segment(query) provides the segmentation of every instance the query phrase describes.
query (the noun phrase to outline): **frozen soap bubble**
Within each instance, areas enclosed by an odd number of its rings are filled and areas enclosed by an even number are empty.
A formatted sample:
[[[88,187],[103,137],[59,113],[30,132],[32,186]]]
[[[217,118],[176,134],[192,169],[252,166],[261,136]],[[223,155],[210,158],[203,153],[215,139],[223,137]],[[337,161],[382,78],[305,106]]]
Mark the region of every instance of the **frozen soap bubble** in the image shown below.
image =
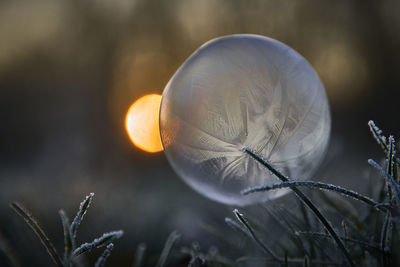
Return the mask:
[[[266,159],[275,167],[292,178],[308,179],[312,176],[325,154],[330,132],[330,112],[325,90],[317,74],[304,58],[288,46],[270,38],[254,35],[232,35],[209,41],[192,54],[177,71],[164,89],[160,111],[160,125],[161,137],[167,159],[181,178],[195,190],[212,199],[227,204],[244,205],[276,198],[286,192],[280,190],[242,196],[239,191],[250,187],[280,182],[276,177],[242,150],[245,145]]]

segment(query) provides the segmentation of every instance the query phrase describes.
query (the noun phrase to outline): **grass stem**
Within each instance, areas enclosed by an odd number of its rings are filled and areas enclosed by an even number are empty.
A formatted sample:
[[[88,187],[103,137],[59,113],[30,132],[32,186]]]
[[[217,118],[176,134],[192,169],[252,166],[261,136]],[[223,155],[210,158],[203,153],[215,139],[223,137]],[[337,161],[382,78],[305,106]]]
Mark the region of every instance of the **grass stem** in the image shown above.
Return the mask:
[[[14,210],[17,214],[21,216],[31,228],[39,238],[49,254],[57,266],[62,267],[63,267],[63,265],[62,261],[55,248],[47,236],[44,231],[39,225],[37,221],[33,217],[30,212],[19,203],[18,202],[14,202],[9,205],[14,209]]]

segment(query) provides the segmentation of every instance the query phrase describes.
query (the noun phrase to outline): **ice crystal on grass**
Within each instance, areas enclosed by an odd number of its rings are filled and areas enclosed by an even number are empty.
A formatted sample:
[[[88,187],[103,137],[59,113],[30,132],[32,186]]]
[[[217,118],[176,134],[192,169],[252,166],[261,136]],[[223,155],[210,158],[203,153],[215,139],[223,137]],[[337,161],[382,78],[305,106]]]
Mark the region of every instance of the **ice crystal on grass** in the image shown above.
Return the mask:
[[[76,249],[74,250],[73,255],[76,256],[91,250],[95,248],[99,248],[107,245],[119,238],[123,235],[123,231],[119,230],[121,231],[113,231],[108,233],[104,233],[101,237],[94,239],[92,242],[83,244]]]
[[[113,243],[110,243],[106,248],[103,253],[98,259],[96,262],[94,267],[102,267],[104,266],[107,259],[109,257],[114,246]]]
[[[86,213],[91,203],[94,196],[94,193],[90,193],[80,204],[79,210],[70,227],[71,228],[71,232],[74,237],[76,237],[76,235],[78,227],[82,221],[84,216]]]
[[[49,254],[58,267],[71,267],[75,262],[75,257],[94,248],[98,248],[104,246],[108,246],[96,263],[95,267],[100,267],[104,266],[106,260],[111,252],[113,246],[111,243],[123,235],[123,231],[115,231],[107,233],[89,243],[85,243],[77,248],[76,245],[76,234],[78,227],[87,211],[95,193],[90,193],[85,199],[85,200],[81,202],[79,210],[73,222],[70,224],[66,213],[62,210],[59,211],[64,233],[64,261],[63,261],[45,233],[38,223],[29,212],[20,204],[16,202],[11,203],[11,207],[22,217],[24,218],[27,223],[33,230],[46,248]]]

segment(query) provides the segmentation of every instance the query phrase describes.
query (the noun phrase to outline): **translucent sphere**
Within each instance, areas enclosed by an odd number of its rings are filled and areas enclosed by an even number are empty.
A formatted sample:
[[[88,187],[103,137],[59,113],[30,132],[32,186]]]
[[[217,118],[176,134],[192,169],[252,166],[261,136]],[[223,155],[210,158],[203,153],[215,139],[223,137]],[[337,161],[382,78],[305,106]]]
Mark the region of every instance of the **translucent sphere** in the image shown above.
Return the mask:
[[[160,111],[160,127],[161,137],[167,159],[177,173],[187,184],[200,193],[212,199],[226,204],[245,205],[275,198],[287,192],[280,190],[244,195],[239,191],[254,186],[272,184],[280,181],[276,177],[242,150],[244,146],[249,147],[285,174],[295,179],[309,179],[319,165],[325,153],[330,133],[330,112],[325,90],[317,74],[306,60],[294,50],[282,43],[266,37],[255,35],[240,34],[223,37],[209,41],[192,54],[177,71],[164,89]]]

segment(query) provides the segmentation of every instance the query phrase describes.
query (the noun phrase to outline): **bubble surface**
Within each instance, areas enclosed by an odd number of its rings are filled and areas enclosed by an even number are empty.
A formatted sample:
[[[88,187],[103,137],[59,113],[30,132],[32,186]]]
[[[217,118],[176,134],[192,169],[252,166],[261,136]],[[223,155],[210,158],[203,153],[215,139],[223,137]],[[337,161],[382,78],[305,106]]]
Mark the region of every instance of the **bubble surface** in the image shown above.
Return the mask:
[[[317,74],[306,60],[295,51],[281,42],[263,36],[242,34],[223,37],[209,41],[192,54],[177,71],[164,89],[160,111],[160,131],[165,153],[169,162],[177,173],[187,184],[200,193],[214,200],[224,203],[242,206],[279,197],[288,191],[281,190],[245,195],[241,195],[240,191],[249,187],[280,182],[276,177],[242,150],[244,146],[249,147],[285,174],[297,179],[310,179],[323,158],[328,143],[331,124],[329,106],[324,88]]]

